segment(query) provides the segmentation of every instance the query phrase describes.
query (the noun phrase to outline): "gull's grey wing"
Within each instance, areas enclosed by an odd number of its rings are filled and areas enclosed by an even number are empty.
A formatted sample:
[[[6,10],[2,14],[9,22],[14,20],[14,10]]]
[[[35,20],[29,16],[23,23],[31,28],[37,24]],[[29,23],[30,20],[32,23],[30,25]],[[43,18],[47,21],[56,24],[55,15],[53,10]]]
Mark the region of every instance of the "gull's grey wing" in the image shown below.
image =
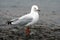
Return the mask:
[[[23,20],[22,18],[19,24],[22,26],[28,24],[30,22],[32,22],[33,18],[24,18]]]
[[[21,19],[20,19],[15,22],[13,22],[21,26],[25,25],[32,21],[34,19],[31,17],[25,17]]]

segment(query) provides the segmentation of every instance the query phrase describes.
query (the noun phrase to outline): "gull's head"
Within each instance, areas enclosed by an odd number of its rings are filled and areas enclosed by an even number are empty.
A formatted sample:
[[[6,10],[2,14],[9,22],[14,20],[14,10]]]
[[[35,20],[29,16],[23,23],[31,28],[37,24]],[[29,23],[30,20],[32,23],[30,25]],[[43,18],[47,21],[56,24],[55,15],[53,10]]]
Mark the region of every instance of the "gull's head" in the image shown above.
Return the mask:
[[[39,10],[37,5],[33,5],[31,9],[31,12],[39,12],[41,10]]]

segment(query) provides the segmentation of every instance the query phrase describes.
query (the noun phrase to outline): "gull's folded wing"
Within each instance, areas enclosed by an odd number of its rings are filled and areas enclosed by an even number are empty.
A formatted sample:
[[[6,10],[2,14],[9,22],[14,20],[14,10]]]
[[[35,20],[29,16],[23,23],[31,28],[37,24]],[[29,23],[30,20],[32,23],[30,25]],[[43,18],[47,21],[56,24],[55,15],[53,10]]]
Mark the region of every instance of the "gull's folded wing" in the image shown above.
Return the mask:
[[[21,26],[25,25],[31,22],[32,22],[33,18],[31,17],[25,17],[21,19],[18,19],[12,22],[12,24],[19,24]]]

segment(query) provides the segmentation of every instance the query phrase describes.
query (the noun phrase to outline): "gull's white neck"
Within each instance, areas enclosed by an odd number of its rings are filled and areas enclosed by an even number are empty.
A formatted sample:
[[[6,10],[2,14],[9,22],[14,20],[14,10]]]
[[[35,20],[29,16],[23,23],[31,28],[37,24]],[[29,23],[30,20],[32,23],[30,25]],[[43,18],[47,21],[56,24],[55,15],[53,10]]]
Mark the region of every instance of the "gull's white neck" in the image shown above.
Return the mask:
[[[39,16],[38,12],[31,12],[30,14],[33,18],[37,18],[38,20]]]

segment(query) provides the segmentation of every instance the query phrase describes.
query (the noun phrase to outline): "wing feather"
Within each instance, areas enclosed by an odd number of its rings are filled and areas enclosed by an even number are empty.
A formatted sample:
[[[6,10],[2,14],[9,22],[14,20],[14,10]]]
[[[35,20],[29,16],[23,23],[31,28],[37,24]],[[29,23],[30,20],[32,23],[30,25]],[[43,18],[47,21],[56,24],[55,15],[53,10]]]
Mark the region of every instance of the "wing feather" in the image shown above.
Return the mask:
[[[16,20],[18,21],[13,21],[12,24],[19,24],[21,26],[28,24],[28,23],[32,22],[33,18],[31,17],[25,17],[21,19]]]

